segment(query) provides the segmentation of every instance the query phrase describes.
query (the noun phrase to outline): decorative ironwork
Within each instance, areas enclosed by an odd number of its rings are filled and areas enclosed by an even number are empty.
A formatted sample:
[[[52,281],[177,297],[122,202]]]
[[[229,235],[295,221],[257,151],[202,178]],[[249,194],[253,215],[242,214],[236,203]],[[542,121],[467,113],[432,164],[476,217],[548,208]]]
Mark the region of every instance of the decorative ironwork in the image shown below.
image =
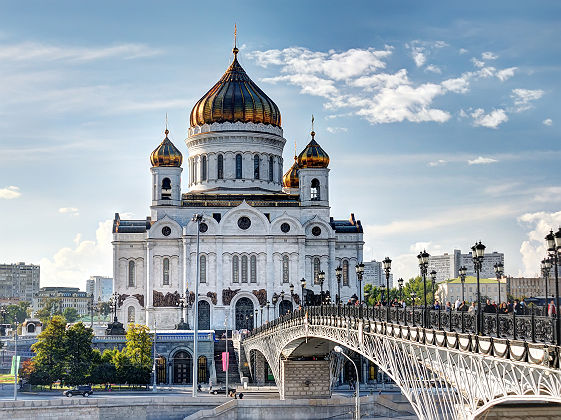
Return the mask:
[[[556,320],[551,318],[511,314],[499,314],[498,330],[508,338],[495,338],[497,326],[496,314],[485,314],[484,331],[487,336],[473,334],[476,328],[475,314],[456,311],[431,311],[425,315],[423,308],[369,308],[363,307],[326,305],[297,310],[257,328],[241,342],[247,356],[255,349],[264,355],[276,378],[280,378],[280,366],[278,362],[285,347],[296,340],[312,337],[322,338],[345,346],[371,360],[393,379],[410,402],[420,419],[474,419],[497,402],[521,399],[561,403],[561,371],[559,361],[560,347],[529,342],[539,338],[553,342]],[[430,320],[431,328],[421,328],[422,319]],[[386,316],[398,322],[386,322]],[[529,341],[521,341],[522,332]]]
[[[179,305],[179,301],[180,297],[179,293],[176,290],[173,294],[169,292],[165,295],[161,292],[154,290],[153,293],[153,307],[175,307]]]
[[[252,292],[257,298],[260,306],[265,306],[267,302],[267,294],[266,289],[260,289],[258,290],[253,290]]]
[[[241,289],[237,289],[233,290],[229,288],[227,289],[223,289],[222,294],[222,301],[224,305],[230,305],[231,302],[233,298],[240,290]]]
[[[210,298],[213,305],[216,305],[217,303],[217,296],[216,292],[212,292],[208,291],[206,296]]]

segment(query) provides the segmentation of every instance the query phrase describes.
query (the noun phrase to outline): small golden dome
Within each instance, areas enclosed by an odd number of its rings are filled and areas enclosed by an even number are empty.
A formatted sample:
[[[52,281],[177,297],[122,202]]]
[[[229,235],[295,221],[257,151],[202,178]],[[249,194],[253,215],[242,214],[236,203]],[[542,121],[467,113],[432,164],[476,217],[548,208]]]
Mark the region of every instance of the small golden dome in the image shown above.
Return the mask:
[[[329,163],[329,156],[314,139],[315,135],[314,131],[311,132],[312,139],[310,142],[299,155],[297,159],[300,168],[327,168]]]
[[[166,167],[180,167],[182,163],[182,155],[181,153],[168,138],[169,131],[166,127],[165,133],[165,137],[161,144],[151,153],[150,160],[153,167],[157,167],[161,166]]]
[[[288,188],[299,188],[299,177],[298,172],[299,168],[297,156],[294,156],[294,162],[290,169],[284,174],[283,179],[283,187]]]
[[[227,122],[248,122],[268,124],[281,127],[281,115],[278,107],[248,76],[237,60],[238,49],[234,48],[234,60],[220,80],[195,104],[190,116],[190,126],[193,127],[198,125]]]

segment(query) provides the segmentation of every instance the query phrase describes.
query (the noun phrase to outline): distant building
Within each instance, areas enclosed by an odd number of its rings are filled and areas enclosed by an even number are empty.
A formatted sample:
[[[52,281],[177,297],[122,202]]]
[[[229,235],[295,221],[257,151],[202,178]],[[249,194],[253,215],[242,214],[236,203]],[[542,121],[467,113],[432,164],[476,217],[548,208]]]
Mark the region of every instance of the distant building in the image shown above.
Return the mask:
[[[32,302],[34,295],[39,291],[40,283],[40,269],[39,265],[27,264],[20,262],[16,264],[0,264],[0,296],[3,299],[19,299],[19,301],[25,301]]]
[[[44,287],[40,289],[34,302],[34,311],[38,311],[44,307],[45,303],[48,299],[56,299],[60,307],[60,311],[62,312],[67,308],[75,308],[80,316],[88,314],[88,304],[91,300],[90,296],[87,292],[81,291],[77,288],[67,287]]]
[[[521,299],[528,297],[545,297],[545,280],[540,277],[527,278],[507,277],[507,293],[515,298]],[[555,292],[555,281],[554,275],[549,277],[548,292],[548,297],[553,297]]]
[[[460,250],[454,250],[452,254],[445,253],[442,255],[431,255],[429,261],[428,272],[436,271],[437,284],[459,276],[459,269],[462,265],[466,267],[468,276],[476,276],[475,272],[471,252],[463,255]],[[493,252],[491,253],[486,253],[483,259],[482,266],[480,273],[480,278],[495,278],[494,265],[498,263],[504,264],[504,253]]]
[[[438,285],[437,298],[444,302],[455,302],[457,299],[462,300],[462,286],[460,278],[456,278],[442,283]],[[482,298],[488,298],[492,301],[499,302],[498,283],[496,278],[480,278],[480,293]],[[477,282],[475,277],[471,276],[467,276],[465,280],[464,289],[464,300],[468,302],[476,302],[477,296]],[[506,278],[500,279],[500,289],[501,301],[504,302],[507,300],[507,285]]]
[[[376,287],[380,287],[382,285],[386,286],[386,280],[385,273],[383,269],[383,263],[380,261],[373,260],[369,262],[364,262],[363,285],[370,284]],[[390,287],[394,287],[393,280],[393,274],[390,274]]]
[[[91,276],[87,281],[86,287],[86,291],[89,296],[93,294],[95,302],[99,300],[104,302],[108,302],[113,292],[113,279],[109,277],[99,276]]]

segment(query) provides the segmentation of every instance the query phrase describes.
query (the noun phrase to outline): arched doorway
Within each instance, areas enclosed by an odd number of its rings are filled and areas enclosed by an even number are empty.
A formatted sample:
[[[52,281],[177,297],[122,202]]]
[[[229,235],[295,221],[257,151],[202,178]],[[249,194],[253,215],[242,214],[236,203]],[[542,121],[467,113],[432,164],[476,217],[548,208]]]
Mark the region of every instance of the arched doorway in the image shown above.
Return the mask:
[[[241,330],[243,329],[252,330],[254,325],[254,306],[251,300],[246,297],[242,297],[236,302],[235,309],[236,330]]]
[[[198,328],[201,330],[210,330],[210,304],[206,301],[198,301]]]
[[[208,379],[207,358],[204,356],[200,356],[198,360],[198,370],[197,379],[199,383],[205,383],[209,380]]]
[[[167,383],[167,367],[166,358],[162,356],[161,356],[156,359],[157,365],[156,363],[157,369],[157,383],[159,384],[163,383]]]
[[[186,351],[179,351],[174,355],[173,362],[173,380],[174,384],[185,384],[192,383],[192,359],[190,354]]]
[[[28,324],[27,328],[27,332],[30,333],[35,333],[35,325],[33,324]]]
[[[279,307],[279,316],[285,315],[288,311],[292,311],[293,307],[292,302],[288,300],[284,300],[280,302]]]

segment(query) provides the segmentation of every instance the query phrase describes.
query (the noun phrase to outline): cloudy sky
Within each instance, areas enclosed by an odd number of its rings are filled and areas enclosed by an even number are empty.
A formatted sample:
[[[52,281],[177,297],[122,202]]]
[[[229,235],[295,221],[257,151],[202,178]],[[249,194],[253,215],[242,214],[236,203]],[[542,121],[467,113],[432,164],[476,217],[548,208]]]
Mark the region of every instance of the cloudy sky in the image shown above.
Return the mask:
[[[149,155],[161,140],[167,111],[172,140],[186,154],[185,140],[191,106],[218,80],[230,62],[234,22],[238,25],[240,60],[248,73],[281,108],[286,144],[284,159],[291,165],[294,141],[300,150],[309,139],[311,113],[315,115],[317,139],[331,157],[330,172],[332,215],[346,219],[352,211],[365,227],[365,260],[393,257],[395,278],[416,274],[415,253],[425,247],[432,254],[467,248],[480,239],[492,250],[505,252],[506,274],[533,276],[544,253],[543,236],[549,228],[561,224],[560,126],[561,3],[554,1],[517,2],[505,1],[438,2],[394,1],[363,2],[285,1],[268,8],[264,2],[216,2],[211,7],[199,2],[3,2],[0,24],[0,236],[0,262],[26,261],[41,264],[42,285],[83,285],[90,275],[111,274],[111,221],[116,211],[139,219],[148,215],[150,194]]]

